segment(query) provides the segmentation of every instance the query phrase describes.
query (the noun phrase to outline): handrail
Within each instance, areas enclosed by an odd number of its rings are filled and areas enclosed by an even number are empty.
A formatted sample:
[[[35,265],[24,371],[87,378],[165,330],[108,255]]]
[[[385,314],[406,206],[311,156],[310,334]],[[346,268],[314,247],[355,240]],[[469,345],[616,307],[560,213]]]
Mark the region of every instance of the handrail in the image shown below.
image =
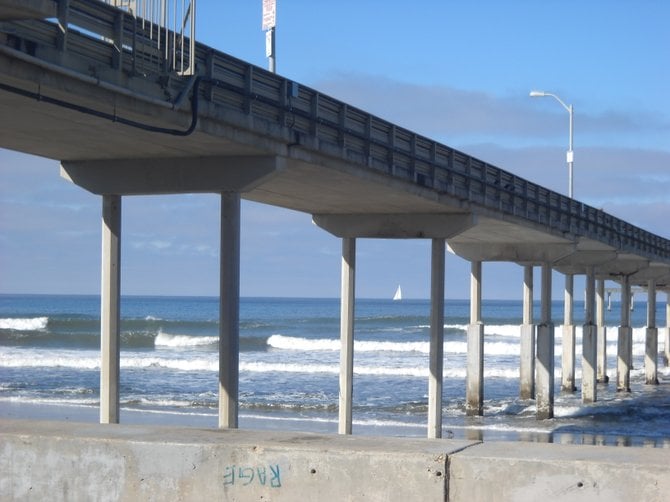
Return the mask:
[[[545,226],[561,233],[594,239],[625,251],[642,253],[646,256],[670,262],[670,240],[651,233],[593,207],[550,190],[488,163],[408,130],[300,84],[195,42],[194,66],[198,74],[214,85],[195,86],[199,98],[252,118],[249,125],[260,120],[277,127],[264,129],[264,134],[271,134],[293,147],[315,150],[459,199],[463,204],[481,207]],[[69,44],[62,44],[64,51],[71,45],[76,55],[96,61],[101,68],[112,67],[125,74],[136,75],[139,55],[136,49],[139,40],[158,49],[161,41],[148,35],[156,27],[148,22],[142,30],[141,23],[121,11],[96,0],[69,0],[68,21],[72,27],[81,26],[85,31],[70,34]],[[22,21],[9,24],[13,35],[36,44],[58,49],[58,25],[48,21]],[[144,75],[168,75],[164,59],[148,58],[142,62]],[[170,95],[177,95],[193,83],[173,72],[174,78],[167,79]],[[87,33],[99,34],[97,40]],[[35,50],[24,43],[25,50]],[[168,39],[174,35],[167,32]]]

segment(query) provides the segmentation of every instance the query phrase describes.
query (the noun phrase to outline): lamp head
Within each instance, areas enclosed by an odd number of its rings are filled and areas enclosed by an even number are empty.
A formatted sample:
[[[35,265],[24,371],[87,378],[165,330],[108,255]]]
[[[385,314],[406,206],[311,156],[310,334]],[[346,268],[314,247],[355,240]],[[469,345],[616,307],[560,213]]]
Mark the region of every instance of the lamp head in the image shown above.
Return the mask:
[[[542,97],[546,96],[546,93],[543,91],[539,91],[534,90],[530,91],[530,97]]]

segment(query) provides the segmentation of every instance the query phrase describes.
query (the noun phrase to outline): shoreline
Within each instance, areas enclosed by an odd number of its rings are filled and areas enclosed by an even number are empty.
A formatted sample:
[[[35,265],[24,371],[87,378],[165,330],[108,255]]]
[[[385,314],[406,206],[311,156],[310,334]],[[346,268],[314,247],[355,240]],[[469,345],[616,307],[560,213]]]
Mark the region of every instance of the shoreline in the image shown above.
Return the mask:
[[[643,434],[612,434],[605,431],[598,433],[580,431],[578,426],[567,424],[562,425],[555,420],[541,421],[528,420],[526,428],[513,428],[504,424],[486,423],[482,417],[452,417],[443,426],[443,439],[478,441],[489,443],[551,443],[567,445],[583,445],[670,449],[670,437],[650,437]],[[46,403],[29,403],[16,400],[0,400],[0,419],[92,424],[99,424],[99,407],[91,405],[73,405]],[[321,417],[309,416],[277,410],[270,412],[248,412],[241,410],[239,418],[239,429],[246,430],[324,434],[337,436],[337,417]],[[215,412],[208,413],[141,409],[122,407],[120,421],[122,425],[169,427],[218,430],[218,424]],[[416,439],[425,438],[427,425],[396,422],[382,422],[370,423],[354,420],[354,437],[378,437]]]

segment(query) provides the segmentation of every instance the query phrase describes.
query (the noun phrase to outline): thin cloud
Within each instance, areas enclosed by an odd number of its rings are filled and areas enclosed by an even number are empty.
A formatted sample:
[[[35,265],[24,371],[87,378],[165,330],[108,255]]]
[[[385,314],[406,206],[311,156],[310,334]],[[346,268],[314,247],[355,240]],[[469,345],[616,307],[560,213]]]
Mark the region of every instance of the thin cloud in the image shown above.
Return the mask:
[[[469,91],[447,86],[425,85],[403,82],[381,76],[356,73],[337,73],[316,82],[315,87],[378,116],[430,137],[461,141],[468,138],[523,138],[526,142],[530,139],[564,137],[567,133],[567,115],[554,104],[550,106],[529,98],[526,90],[516,95],[498,96],[479,91]],[[608,110],[595,114],[580,113],[575,120],[582,136],[594,137],[603,135],[652,132],[659,135],[670,133],[670,120],[654,113],[641,111]]]

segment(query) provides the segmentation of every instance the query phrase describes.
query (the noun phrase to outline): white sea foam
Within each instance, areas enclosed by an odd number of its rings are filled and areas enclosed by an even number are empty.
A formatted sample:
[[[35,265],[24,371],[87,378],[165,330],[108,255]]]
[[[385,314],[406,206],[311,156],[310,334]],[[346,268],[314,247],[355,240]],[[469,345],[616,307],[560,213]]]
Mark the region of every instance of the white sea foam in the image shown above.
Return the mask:
[[[273,335],[268,338],[267,344],[274,348],[286,350],[319,351],[339,351],[341,345],[339,339],[310,339],[298,337],[291,337],[280,335]],[[429,353],[429,344],[426,342],[396,342],[374,341],[354,341],[355,350],[359,352],[375,352],[384,351],[407,352],[414,352]]]
[[[4,318],[0,319],[0,329],[3,329],[19,331],[32,331],[45,330],[48,323],[48,317],[37,317],[33,318]]]
[[[100,360],[99,355],[84,355],[93,353],[90,351],[82,351],[78,352],[70,351],[54,351],[47,353],[43,353],[32,351],[13,351],[3,350],[0,354],[0,366],[14,368],[60,367],[64,368],[85,369],[98,369],[100,366]]]
[[[159,332],[154,341],[156,347],[162,346],[163,347],[190,347],[212,345],[218,343],[218,338],[211,336],[194,336],[174,334],[169,334],[159,331]]]
[[[267,339],[267,344],[275,349],[301,351],[339,351],[341,347],[340,340],[336,339],[311,339],[278,335],[272,335]],[[428,354],[430,350],[430,342],[400,342],[378,341],[363,341],[359,340],[354,342],[354,348],[357,353],[374,352],[412,352]],[[485,342],[485,354],[490,355],[519,355],[519,343],[495,342]],[[467,343],[463,341],[445,341],[444,346],[445,353],[460,354],[467,354]]]

